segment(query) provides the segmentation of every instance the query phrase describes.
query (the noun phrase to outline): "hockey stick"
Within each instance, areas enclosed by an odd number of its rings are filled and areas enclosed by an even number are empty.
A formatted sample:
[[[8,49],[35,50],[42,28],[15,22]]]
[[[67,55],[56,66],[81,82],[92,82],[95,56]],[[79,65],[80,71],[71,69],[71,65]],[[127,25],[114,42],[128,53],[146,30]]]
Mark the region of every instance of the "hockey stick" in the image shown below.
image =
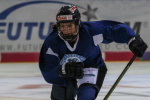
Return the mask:
[[[118,78],[109,91],[103,100],[107,100],[113,91],[120,81],[129,68],[135,59],[136,57],[136,55],[133,55],[132,57],[122,72]]]

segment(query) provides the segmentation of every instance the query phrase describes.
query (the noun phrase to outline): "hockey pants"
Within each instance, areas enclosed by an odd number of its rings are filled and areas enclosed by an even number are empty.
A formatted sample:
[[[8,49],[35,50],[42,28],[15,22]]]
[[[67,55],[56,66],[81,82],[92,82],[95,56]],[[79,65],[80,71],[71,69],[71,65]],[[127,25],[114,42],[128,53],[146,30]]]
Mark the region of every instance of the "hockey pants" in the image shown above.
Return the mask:
[[[85,83],[79,86],[79,88],[77,89],[71,84],[70,83],[66,86],[62,86],[54,85],[52,86],[51,99],[52,100],[75,100],[75,96],[77,95],[77,100],[95,100],[102,86],[105,76],[106,72],[107,74],[107,69],[105,63],[103,67],[102,65],[99,69],[98,77],[97,82],[98,83],[94,84]]]

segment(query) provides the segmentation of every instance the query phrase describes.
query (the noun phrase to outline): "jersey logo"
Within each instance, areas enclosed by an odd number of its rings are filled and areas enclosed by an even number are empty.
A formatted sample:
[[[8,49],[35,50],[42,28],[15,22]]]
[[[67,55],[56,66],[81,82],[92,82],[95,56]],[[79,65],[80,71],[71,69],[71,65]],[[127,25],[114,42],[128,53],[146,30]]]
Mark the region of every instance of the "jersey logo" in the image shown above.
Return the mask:
[[[67,62],[82,62],[86,60],[86,58],[77,54],[65,54],[60,63],[60,65],[62,65]]]

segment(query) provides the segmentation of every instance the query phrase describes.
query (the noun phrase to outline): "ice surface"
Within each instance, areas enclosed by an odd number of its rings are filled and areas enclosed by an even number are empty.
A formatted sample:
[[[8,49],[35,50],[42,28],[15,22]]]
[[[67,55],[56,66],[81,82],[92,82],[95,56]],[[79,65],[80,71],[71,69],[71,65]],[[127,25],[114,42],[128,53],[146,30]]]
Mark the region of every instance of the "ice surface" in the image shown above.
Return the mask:
[[[46,83],[40,73],[37,63],[0,63],[0,100],[50,100],[49,97],[50,99],[51,84]],[[134,62],[129,69],[114,91],[111,95],[108,100],[134,100],[132,99],[139,100],[150,100],[150,62]],[[96,100],[103,100],[103,99],[120,74],[124,68],[126,66],[127,62],[107,62],[108,72],[105,79],[103,86]]]

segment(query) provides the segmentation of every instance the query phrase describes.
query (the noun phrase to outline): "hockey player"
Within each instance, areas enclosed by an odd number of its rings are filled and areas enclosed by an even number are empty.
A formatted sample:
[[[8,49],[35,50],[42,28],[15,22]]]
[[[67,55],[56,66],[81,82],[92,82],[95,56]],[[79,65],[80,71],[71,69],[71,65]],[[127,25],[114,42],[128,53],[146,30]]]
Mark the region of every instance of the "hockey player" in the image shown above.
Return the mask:
[[[78,100],[95,100],[100,90],[104,80],[107,69],[104,60],[103,60],[100,48],[98,44],[101,43],[108,43],[113,42],[120,43],[124,43],[128,44],[131,51],[138,57],[142,57],[147,48],[146,44],[139,36],[135,34],[133,30],[124,24],[119,22],[111,21],[105,21],[85,22],[81,22],[80,18],[80,14],[76,6],[72,5],[67,5],[69,6],[64,6],[63,5],[56,16],[57,23],[53,25],[53,30],[51,34],[45,40],[41,49],[40,56],[39,64],[41,72],[44,78],[48,83],[53,84],[51,94],[51,100],[75,100],[76,94]]]

